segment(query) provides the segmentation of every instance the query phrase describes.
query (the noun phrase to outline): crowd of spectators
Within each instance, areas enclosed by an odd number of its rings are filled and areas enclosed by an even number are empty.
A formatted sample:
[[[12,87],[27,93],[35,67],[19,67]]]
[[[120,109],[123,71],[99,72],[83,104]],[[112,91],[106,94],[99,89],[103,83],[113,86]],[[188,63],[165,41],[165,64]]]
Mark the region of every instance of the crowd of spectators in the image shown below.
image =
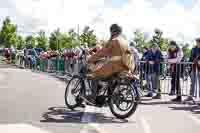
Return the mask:
[[[171,80],[170,85],[171,86],[169,94],[171,96],[176,95],[176,98],[171,100],[177,102],[183,101],[182,100],[182,96],[181,85],[180,81],[182,77],[183,73],[185,73],[186,69],[185,65],[189,65],[182,62],[185,60],[183,60],[184,54],[182,50],[179,46],[175,41],[171,41],[170,44],[168,51],[167,57],[164,57],[161,50],[160,49],[157,44],[151,44],[153,45],[149,48],[144,48],[144,53],[141,59],[142,63],[140,63],[140,70],[142,74],[143,72],[143,79],[146,80],[148,93],[145,97],[151,97],[155,99],[160,99],[161,97],[160,82],[160,78],[161,76],[164,72],[164,67],[167,66],[169,75],[170,75]],[[196,97],[199,92],[199,96],[200,94],[200,42],[200,38],[197,38],[196,41],[197,44],[192,50],[190,58],[189,72],[189,77],[191,80],[191,85],[190,95],[186,100],[186,101],[193,100],[193,97]],[[153,96],[155,92],[156,96]]]
[[[148,48],[145,47],[141,58],[139,51],[134,47],[133,43],[130,44],[130,49],[133,53],[135,62],[138,64],[139,68],[138,70],[141,75],[142,73],[141,80],[146,80],[148,93],[145,97],[151,97],[155,99],[161,99],[161,91],[160,78],[165,72],[166,67],[168,71],[168,74],[171,78],[170,82],[171,86],[169,94],[171,96],[176,95],[176,98],[171,101],[178,101],[178,102],[182,101],[181,85],[180,81],[185,70],[185,69],[181,63],[184,58],[184,54],[182,50],[179,46],[175,41],[171,41],[167,53],[165,57],[157,44],[153,44]],[[87,46],[82,46],[74,48],[67,49],[63,49],[62,52],[49,49],[45,52],[42,48],[26,48],[19,52],[18,52],[13,48],[6,48],[2,50],[4,55],[6,59],[10,62],[16,58],[20,59],[20,65],[30,68],[37,69],[39,65],[41,59],[46,60],[57,59],[61,58],[65,60],[65,67],[66,71],[70,72],[74,72],[74,66],[77,65],[80,69],[84,60],[83,58],[86,53],[90,55],[93,54],[103,47],[104,42],[92,48],[88,48]],[[189,76],[191,80],[190,95],[186,100],[191,100],[199,94],[200,96],[200,89],[196,82],[200,85],[200,38],[196,38],[196,46],[192,49],[190,59],[189,61],[193,63],[189,70]]]

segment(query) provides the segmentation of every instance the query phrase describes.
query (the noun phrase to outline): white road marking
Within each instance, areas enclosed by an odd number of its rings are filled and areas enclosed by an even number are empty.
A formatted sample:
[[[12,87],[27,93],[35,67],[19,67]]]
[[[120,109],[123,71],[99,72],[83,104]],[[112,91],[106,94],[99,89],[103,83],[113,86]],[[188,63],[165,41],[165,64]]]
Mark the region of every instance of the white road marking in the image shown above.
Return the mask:
[[[192,114],[188,114],[187,117],[194,121],[195,121],[196,124],[200,125],[200,119],[199,119],[193,115]]]
[[[147,121],[146,121],[144,117],[141,116],[140,119],[142,125],[145,133],[152,133],[151,130],[150,126]]]
[[[50,132],[37,127],[31,126],[33,125],[25,124],[8,124],[6,125],[0,125],[0,132],[5,133],[52,133]]]
[[[94,128],[100,133],[108,133],[101,127],[99,126],[101,125],[92,123],[90,124],[89,125]]]
[[[87,126],[84,126],[80,133],[88,133]]]
[[[84,111],[84,113],[81,119],[82,124],[83,123],[87,123],[92,122],[90,114],[89,116],[88,113],[93,112],[95,111],[94,107],[88,106],[86,104],[86,107]],[[80,133],[88,133],[88,125],[90,124],[88,124],[84,126]]]
[[[88,113],[95,113],[95,107],[90,106],[86,106],[84,113],[81,119],[81,122],[84,123],[94,122],[94,120],[92,120],[92,117],[94,117],[90,114]]]
[[[96,122],[96,118],[92,115],[87,113],[100,113],[101,108],[98,108],[90,106],[86,106],[85,111],[85,112],[82,117],[81,122],[85,123],[89,123],[85,126],[84,126],[82,130],[81,129],[81,133],[88,133],[87,129],[90,127],[94,128],[94,129],[100,133],[106,133],[105,130],[103,130],[102,126],[101,128],[99,124],[93,122]]]

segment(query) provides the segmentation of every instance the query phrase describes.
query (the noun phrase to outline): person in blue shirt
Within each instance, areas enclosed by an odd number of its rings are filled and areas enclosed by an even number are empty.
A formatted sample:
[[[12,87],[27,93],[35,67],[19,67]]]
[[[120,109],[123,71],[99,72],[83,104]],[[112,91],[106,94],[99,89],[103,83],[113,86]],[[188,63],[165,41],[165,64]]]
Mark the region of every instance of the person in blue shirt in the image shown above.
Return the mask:
[[[197,88],[197,83],[200,86],[200,37],[196,39],[196,41],[197,45],[193,48],[191,53],[190,62],[191,62],[195,63],[192,65],[191,76],[191,85],[190,96],[185,100],[188,101],[193,100],[193,97],[196,97],[198,92],[200,96],[200,87],[198,87]]]
[[[160,99],[161,97],[160,81],[159,78],[161,74],[161,65],[160,63],[164,60],[163,57],[163,56],[157,44],[152,44],[151,49],[148,53],[146,59],[148,66],[146,71],[148,75],[147,77],[147,81],[149,92],[147,95],[147,97],[151,97],[153,96],[153,92],[156,92],[157,93],[156,96],[152,97],[155,99]]]
[[[27,52],[27,57],[30,62],[29,63],[31,64],[29,64],[31,68],[31,69],[36,67],[36,60],[38,57],[38,55],[36,51],[34,50],[36,49],[29,49]]]
[[[148,65],[146,62],[147,60],[148,52],[151,50],[146,47],[144,47],[143,51],[143,55],[141,59],[142,62],[139,63],[140,78],[143,79],[143,80],[139,81],[142,83],[139,84],[144,84],[142,82],[143,82],[144,79],[146,81],[147,81],[148,77],[147,69]],[[146,85],[142,87],[142,88],[146,88],[148,86],[145,86],[148,84],[145,84]]]

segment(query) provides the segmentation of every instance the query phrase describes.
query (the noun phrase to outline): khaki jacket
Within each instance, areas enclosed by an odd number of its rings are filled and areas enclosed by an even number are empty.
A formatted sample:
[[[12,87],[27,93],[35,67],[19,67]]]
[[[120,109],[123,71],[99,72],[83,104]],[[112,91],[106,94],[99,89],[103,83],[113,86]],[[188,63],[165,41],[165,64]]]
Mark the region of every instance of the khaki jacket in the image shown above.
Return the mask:
[[[128,42],[124,39],[121,37],[116,37],[108,42],[106,46],[105,46],[107,50],[106,50],[102,52],[97,53],[90,58],[91,63],[92,62],[95,62],[103,58],[105,59],[103,60],[102,60],[94,66],[94,64],[91,69],[95,76],[96,77],[107,77],[112,75],[112,74],[124,71],[128,71],[128,70],[124,65],[122,61],[122,52],[127,50],[124,50],[128,48]],[[108,66],[109,65],[113,68],[108,68]],[[106,57],[105,56],[106,54],[110,55]],[[106,53],[108,49],[109,53]]]

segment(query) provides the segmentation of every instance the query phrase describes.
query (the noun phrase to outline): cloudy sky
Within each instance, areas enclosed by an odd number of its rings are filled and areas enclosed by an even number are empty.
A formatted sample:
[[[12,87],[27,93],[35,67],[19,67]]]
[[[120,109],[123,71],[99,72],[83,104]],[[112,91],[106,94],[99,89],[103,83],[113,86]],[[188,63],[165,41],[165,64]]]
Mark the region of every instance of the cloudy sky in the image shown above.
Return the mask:
[[[25,33],[30,32],[38,32],[40,28],[48,32],[52,31],[58,27],[65,31],[71,28],[77,28],[78,23],[80,25],[80,29],[87,25],[91,26],[95,31],[99,38],[107,38],[109,34],[108,33],[108,27],[113,23],[118,23],[124,28],[124,32],[129,39],[132,35],[133,31],[138,28],[142,30],[147,33],[151,33],[155,27],[160,28],[164,31],[166,37],[173,39],[180,40],[189,41],[200,34],[200,19],[199,15],[200,9],[200,0],[0,0],[0,23],[6,16],[10,16],[13,21],[19,25],[19,30]]]

